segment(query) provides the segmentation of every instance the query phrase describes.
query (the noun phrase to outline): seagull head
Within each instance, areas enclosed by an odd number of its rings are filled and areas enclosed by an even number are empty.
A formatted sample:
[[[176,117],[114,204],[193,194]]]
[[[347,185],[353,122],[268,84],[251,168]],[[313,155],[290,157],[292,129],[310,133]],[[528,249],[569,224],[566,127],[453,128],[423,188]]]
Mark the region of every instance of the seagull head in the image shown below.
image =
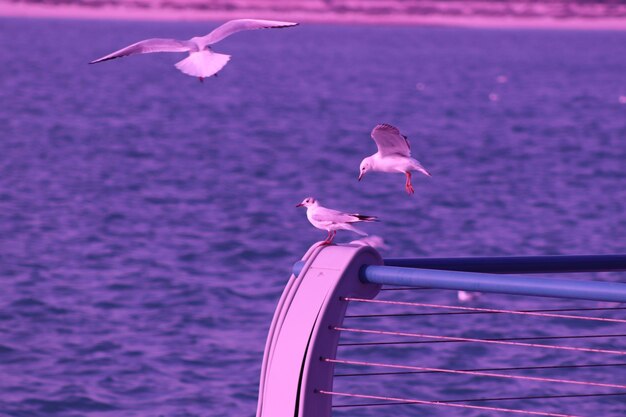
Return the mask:
[[[372,157],[367,157],[362,160],[360,166],[358,180],[360,181],[365,174],[372,169],[371,159],[370,158]]]
[[[316,206],[318,205],[318,201],[315,198],[311,197],[307,197],[300,203],[295,206],[298,207],[307,207]]]

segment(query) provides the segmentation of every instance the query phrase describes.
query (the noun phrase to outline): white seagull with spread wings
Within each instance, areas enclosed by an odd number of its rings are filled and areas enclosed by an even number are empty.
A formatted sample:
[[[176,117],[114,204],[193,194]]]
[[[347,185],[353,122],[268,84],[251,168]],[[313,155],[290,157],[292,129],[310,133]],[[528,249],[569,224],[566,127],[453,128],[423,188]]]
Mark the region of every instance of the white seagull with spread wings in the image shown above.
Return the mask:
[[[417,160],[411,157],[410,145],[407,136],[401,134],[397,128],[388,124],[379,124],[372,130],[371,135],[378,148],[378,152],[370,156],[363,159],[360,165],[360,172],[358,178],[359,182],[368,171],[373,171],[397,173],[404,173],[406,177],[405,187],[408,194],[414,194],[414,189],[411,183],[411,171],[418,171],[428,176],[432,176]]]
[[[358,214],[350,214],[327,208],[321,206],[317,200],[312,197],[307,197],[295,207],[307,207],[307,217],[310,223],[315,227],[322,230],[326,230],[328,234],[327,238],[321,244],[331,244],[338,230],[348,230],[367,237],[366,233],[352,226],[352,223],[377,221],[377,217]]]
[[[130,55],[160,52],[189,52],[189,56],[175,64],[176,68],[188,75],[198,77],[202,82],[205,77],[215,75],[223,68],[230,59],[230,55],[221,54],[213,52],[210,46],[239,31],[266,28],[279,28],[295,26],[299,23],[266,20],[248,19],[239,19],[229,21],[218,27],[207,35],[199,37],[194,37],[188,40],[163,39],[155,38],[140,41],[89,63],[93,64]]]

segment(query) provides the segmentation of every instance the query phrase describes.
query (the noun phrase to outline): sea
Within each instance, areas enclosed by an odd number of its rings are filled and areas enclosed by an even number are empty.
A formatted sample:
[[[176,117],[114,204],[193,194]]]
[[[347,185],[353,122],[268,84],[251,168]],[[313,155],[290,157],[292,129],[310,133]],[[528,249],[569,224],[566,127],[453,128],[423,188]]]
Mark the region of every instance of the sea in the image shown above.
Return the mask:
[[[501,30],[400,26],[304,24],[294,28],[237,33],[213,47],[233,58],[218,76],[200,82],[173,67],[183,54],[149,54],[89,65],[90,61],[139,40],[153,37],[185,39],[210,32],[218,23],[1,18],[0,23],[0,417],[156,417],[255,416],[262,354],[272,314],[294,263],[326,233],[311,227],[298,203],[310,195],[327,207],[377,216],[380,222],[363,225],[363,230],[384,240],[383,258],[626,253],[626,33],[605,31]],[[586,381],[582,384],[430,372],[361,376],[386,370],[373,367],[337,366],[337,373],[360,375],[335,377],[337,391],[401,398],[547,412],[586,417],[620,417],[626,413],[626,359],[618,354],[477,343],[394,343],[433,339],[345,335],[342,341],[391,341],[389,345],[340,346],[338,357],[433,368],[476,369],[571,366],[567,368],[489,371],[530,377]],[[358,306],[348,312],[397,313],[402,316],[346,319],[344,325],[454,337],[526,339],[527,343],[626,351],[625,324],[499,314],[413,315],[454,310],[413,307]],[[569,309],[572,314],[626,319],[623,304],[484,294],[470,301],[459,301],[456,291],[381,291],[380,299],[495,309]],[[403,175],[372,173],[357,181],[360,160],[377,151],[369,133],[377,123],[395,124],[410,140],[413,154],[433,176],[413,175],[414,196],[405,194]],[[336,397],[333,413],[342,416],[496,416],[511,412],[424,404],[362,406],[386,401]],[[570,274],[569,279],[626,281],[621,273]],[[335,241],[346,243],[360,236],[340,231]]]

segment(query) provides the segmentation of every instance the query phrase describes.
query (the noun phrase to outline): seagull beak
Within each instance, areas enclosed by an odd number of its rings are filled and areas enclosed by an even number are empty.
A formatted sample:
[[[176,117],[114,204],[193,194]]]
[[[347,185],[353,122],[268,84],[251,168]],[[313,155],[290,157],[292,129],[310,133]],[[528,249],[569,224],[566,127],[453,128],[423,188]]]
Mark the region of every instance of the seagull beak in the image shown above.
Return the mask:
[[[358,181],[362,181],[361,180],[364,175],[363,173],[360,173],[358,177]]]
[[[302,203],[297,204],[295,207],[301,207],[305,205]]]

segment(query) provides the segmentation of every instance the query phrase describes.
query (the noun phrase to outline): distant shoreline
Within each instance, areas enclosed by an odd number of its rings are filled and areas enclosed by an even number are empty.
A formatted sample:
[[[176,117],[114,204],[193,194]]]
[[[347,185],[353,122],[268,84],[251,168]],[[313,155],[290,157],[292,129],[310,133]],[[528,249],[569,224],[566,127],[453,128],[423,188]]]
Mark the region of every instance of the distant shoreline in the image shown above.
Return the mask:
[[[474,28],[513,29],[602,30],[626,31],[626,17],[552,17],[507,15],[503,16],[469,15],[450,15],[441,13],[417,14],[387,14],[375,15],[364,13],[339,13],[331,11],[287,11],[251,9],[219,10],[201,10],[190,8],[151,8],[103,6],[99,7],[77,6],[64,4],[60,5],[7,2],[0,0],[0,17],[55,18],[115,20],[192,21],[222,21],[237,18],[248,17],[287,20],[310,23],[367,24],[402,25],[443,26]]]

